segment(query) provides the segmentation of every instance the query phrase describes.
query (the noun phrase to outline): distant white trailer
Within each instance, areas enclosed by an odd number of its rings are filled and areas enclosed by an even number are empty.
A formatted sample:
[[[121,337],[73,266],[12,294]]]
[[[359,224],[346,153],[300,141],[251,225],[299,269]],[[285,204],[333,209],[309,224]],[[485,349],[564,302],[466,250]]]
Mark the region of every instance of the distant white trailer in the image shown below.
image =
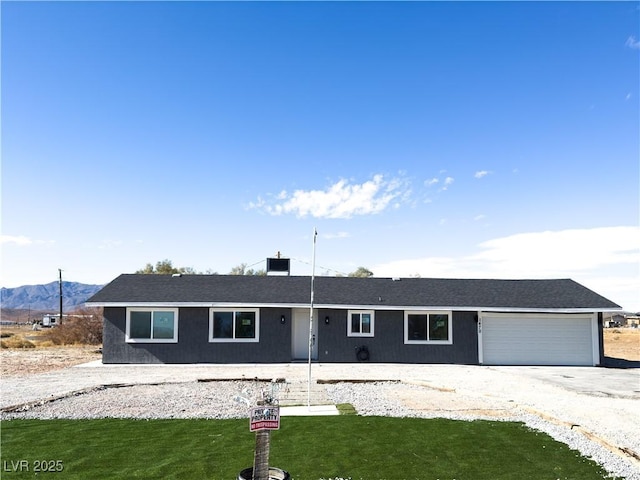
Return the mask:
[[[47,328],[55,327],[56,326],[60,324],[59,319],[59,315],[47,314],[43,316],[41,323],[42,327]]]

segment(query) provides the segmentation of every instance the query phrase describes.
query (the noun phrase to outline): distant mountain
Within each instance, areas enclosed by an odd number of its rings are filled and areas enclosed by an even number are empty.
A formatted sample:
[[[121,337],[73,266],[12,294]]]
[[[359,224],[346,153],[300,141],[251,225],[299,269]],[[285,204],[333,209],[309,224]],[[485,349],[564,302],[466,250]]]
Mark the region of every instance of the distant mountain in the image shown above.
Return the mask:
[[[18,309],[47,310],[56,313],[59,309],[59,283],[56,281],[43,285],[31,285],[12,288],[0,288],[0,294],[1,304],[3,309]],[[102,288],[102,285],[91,285],[74,282],[62,281],[63,303],[63,308],[65,311],[82,305],[86,300]]]

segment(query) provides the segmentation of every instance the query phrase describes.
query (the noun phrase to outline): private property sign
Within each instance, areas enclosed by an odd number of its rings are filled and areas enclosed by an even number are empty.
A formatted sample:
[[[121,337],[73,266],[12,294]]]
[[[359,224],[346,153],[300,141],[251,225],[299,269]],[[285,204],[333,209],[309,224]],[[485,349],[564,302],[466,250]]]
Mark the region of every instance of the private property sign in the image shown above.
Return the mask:
[[[280,426],[280,421],[279,406],[263,406],[250,409],[250,431],[252,432],[262,430],[277,430]]]

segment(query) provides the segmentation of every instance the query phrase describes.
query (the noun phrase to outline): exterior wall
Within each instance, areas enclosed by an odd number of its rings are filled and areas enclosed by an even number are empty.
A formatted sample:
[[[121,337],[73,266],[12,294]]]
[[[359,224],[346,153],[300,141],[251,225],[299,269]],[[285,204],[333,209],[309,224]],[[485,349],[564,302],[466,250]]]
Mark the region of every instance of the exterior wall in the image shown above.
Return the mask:
[[[366,346],[370,355],[368,362],[377,363],[427,363],[458,364],[478,364],[478,349],[476,312],[453,312],[452,324],[453,345],[404,345],[404,311],[375,311],[374,337],[347,337],[347,310],[320,309],[318,331],[318,362],[352,363],[358,361],[356,354],[358,347]],[[325,317],[329,317],[329,324],[325,324]]]
[[[260,341],[256,343],[208,343],[209,308],[179,308],[178,343],[125,343],[126,319],[126,307],[105,307],[104,312],[103,363],[288,363],[292,360],[291,310],[284,308],[261,308],[260,313]],[[368,362],[377,363],[429,363],[452,364],[478,364],[478,348],[476,312],[452,312],[453,345],[404,345],[404,311],[375,311],[374,337],[347,337],[347,310],[335,309],[318,309],[318,362],[345,363],[358,362],[355,349],[366,345],[370,355]],[[284,325],[280,320],[282,315],[286,316]],[[329,316],[329,325],[323,320]]]
[[[288,363],[291,359],[291,315],[289,309],[267,308],[260,309],[260,338],[258,343],[212,343],[208,342],[209,328],[209,308],[179,308],[178,343],[125,343],[126,321],[126,307],[105,307],[104,312],[103,353],[103,363]],[[285,315],[285,324],[280,324],[281,315]]]

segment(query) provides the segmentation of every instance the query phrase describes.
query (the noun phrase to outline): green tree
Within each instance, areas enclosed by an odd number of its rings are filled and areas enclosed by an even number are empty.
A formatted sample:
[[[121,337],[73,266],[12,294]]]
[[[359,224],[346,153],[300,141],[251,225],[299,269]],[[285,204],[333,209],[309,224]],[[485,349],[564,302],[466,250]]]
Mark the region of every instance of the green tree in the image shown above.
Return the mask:
[[[246,263],[242,263],[234,267],[233,267],[229,273],[231,275],[266,275],[266,270],[254,270],[247,267]]]
[[[147,263],[144,268],[135,272],[135,273],[140,274],[164,274],[164,275],[181,273],[182,274],[198,274],[192,267],[182,267],[178,268],[173,266],[171,261],[167,259],[157,262],[155,266],[150,263]]]
[[[370,270],[366,268],[361,266],[356,270],[355,271],[348,274],[349,277],[360,277],[365,278],[372,277],[374,274]]]

